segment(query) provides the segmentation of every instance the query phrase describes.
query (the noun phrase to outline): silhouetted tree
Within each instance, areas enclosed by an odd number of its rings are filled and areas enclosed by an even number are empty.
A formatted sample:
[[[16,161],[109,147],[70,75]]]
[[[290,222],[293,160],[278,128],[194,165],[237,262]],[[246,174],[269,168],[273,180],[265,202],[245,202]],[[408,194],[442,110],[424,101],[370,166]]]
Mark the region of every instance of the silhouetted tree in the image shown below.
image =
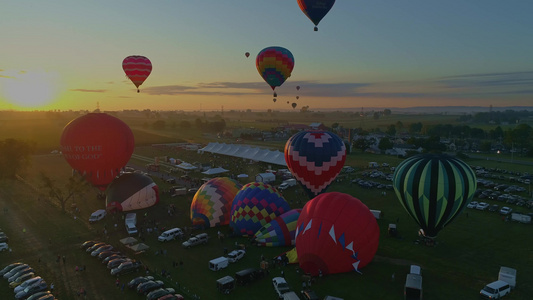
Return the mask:
[[[15,178],[15,174],[16,175],[21,172],[29,165],[30,161],[30,156],[34,153],[35,149],[35,145],[32,143],[18,140],[14,139],[7,139],[0,142],[0,178]]]

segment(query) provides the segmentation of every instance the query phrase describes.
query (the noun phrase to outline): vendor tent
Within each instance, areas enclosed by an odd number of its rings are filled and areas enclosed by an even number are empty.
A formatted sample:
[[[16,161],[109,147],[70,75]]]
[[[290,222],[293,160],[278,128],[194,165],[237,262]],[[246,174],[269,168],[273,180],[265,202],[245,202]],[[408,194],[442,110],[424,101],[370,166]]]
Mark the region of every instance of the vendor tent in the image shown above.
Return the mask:
[[[286,166],[285,158],[283,152],[278,150],[271,150],[254,147],[243,145],[229,144],[214,142],[215,143],[210,143],[205,147],[197,151],[201,153],[207,152],[215,154],[226,155],[246,159],[278,165],[282,166]]]
[[[133,244],[137,242],[137,239],[136,239],[132,237],[127,237],[120,240],[120,241],[122,244],[129,245]]]
[[[214,175],[230,171],[223,168],[219,167],[216,168],[213,168],[208,170],[204,172],[202,172],[202,174],[209,175]]]
[[[135,251],[143,251],[150,248],[149,247],[149,246],[143,243],[138,243],[140,244],[134,244],[136,245],[129,246],[129,248]]]

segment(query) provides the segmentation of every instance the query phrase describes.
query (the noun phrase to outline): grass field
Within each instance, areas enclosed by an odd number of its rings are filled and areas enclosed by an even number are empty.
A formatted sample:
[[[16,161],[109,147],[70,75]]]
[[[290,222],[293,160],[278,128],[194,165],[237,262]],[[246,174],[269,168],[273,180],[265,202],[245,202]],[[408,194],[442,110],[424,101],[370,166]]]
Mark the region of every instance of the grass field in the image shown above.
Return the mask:
[[[20,260],[30,264],[50,283],[54,282],[59,299],[76,299],[75,291],[81,287],[88,290],[88,299],[142,299],[131,291],[122,291],[115,286],[115,280],[97,260],[78,248],[83,241],[91,239],[105,240],[102,234],[104,224],[111,229],[108,241],[131,256],[143,261],[157,277],[179,290],[190,299],[195,294],[204,299],[273,299],[275,295],[269,278],[281,275],[281,269],[273,269],[268,277],[247,287],[238,287],[229,295],[222,295],[215,288],[216,279],[248,267],[259,267],[260,256],[273,257],[291,248],[261,248],[249,245],[245,238],[228,238],[222,241],[216,239],[217,228],[206,230],[211,238],[208,244],[185,250],[175,241],[163,244],[157,242],[155,233],[146,237],[146,242],[151,248],[145,253],[136,256],[117,241],[126,236],[121,216],[109,217],[103,222],[91,226],[86,222],[90,213],[105,204],[96,199],[96,193],[93,189],[75,201],[80,210],[76,220],[71,212],[64,213],[56,206],[38,198],[39,184],[37,174],[39,170],[45,170],[51,177],[59,179],[70,175],[70,168],[60,156],[42,155],[34,157],[32,171],[23,176],[37,191],[18,181],[1,183],[0,204],[10,210],[0,218],[0,226],[9,236],[13,253],[0,253],[1,265]],[[379,249],[372,263],[363,269],[363,275],[352,273],[329,275],[317,280],[312,288],[322,297],[328,294],[349,299],[402,299],[403,285],[410,263],[420,264],[424,271],[424,299],[475,299],[484,284],[496,279],[499,267],[503,265],[518,268],[518,285],[507,299],[526,299],[532,294],[533,256],[532,225],[504,222],[496,214],[485,211],[468,210],[439,234],[437,247],[429,247],[415,244],[417,227],[401,207],[391,190],[383,197],[380,190],[367,190],[348,183],[350,178],[345,178],[342,182],[334,183],[329,190],[348,193],[362,200],[369,208],[382,210],[385,216],[378,221],[381,232]],[[157,220],[160,226],[189,226],[188,209],[192,195],[173,198],[163,195],[160,204],[146,210],[149,220]],[[247,245],[247,254],[243,260],[219,272],[210,271],[207,267],[208,261],[235,247],[235,243]],[[395,166],[398,158],[355,153],[350,155],[346,163],[363,170],[369,161],[388,162]],[[291,288],[297,291],[301,289],[301,276],[296,265],[288,265],[284,271]],[[187,157],[187,161],[201,161],[207,157],[183,151],[167,154],[178,158]],[[293,208],[297,206],[299,187],[288,190],[284,195]],[[387,235],[388,224],[397,222],[401,238],[392,238]],[[141,146],[136,152],[145,155],[162,155],[161,150]],[[3,300],[12,293],[5,283],[0,285],[0,295]],[[177,213],[172,217],[167,216],[167,207],[171,202],[177,206]],[[170,187],[158,176],[153,176],[156,183],[163,189]],[[164,268],[171,273],[171,279],[163,279],[158,274]],[[88,271],[75,273],[75,265],[86,265]],[[66,263],[56,263],[56,255],[66,255]],[[119,279],[123,282],[140,274],[129,274]],[[183,267],[173,268],[172,262],[184,261]],[[487,160],[467,162],[476,165],[483,165]],[[156,255],[156,250],[167,250],[167,255]],[[528,168],[510,164],[509,168]],[[114,222],[118,224],[117,230],[112,229]],[[221,228],[225,234],[228,228]]]
[[[126,234],[121,216],[109,216],[102,222],[92,225],[87,222],[90,213],[106,204],[97,198],[97,191],[93,189],[73,199],[80,211],[76,214],[72,211],[62,212],[57,204],[45,200],[39,179],[39,172],[43,171],[61,184],[71,173],[71,169],[61,156],[47,154],[53,149],[57,149],[62,128],[77,115],[67,113],[59,119],[56,115],[37,118],[25,113],[22,118],[9,119],[0,116],[2,128],[0,139],[15,138],[36,141],[40,155],[34,155],[32,167],[23,175],[24,181],[0,181],[0,206],[9,210],[0,216],[0,227],[10,238],[13,253],[0,252],[0,267],[14,261],[23,261],[30,264],[49,283],[53,282],[59,299],[77,299],[75,291],[82,287],[88,291],[87,299],[144,299],[131,291],[122,291],[115,286],[115,278],[94,258],[79,249],[79,245],[86,240],[95,239],[107,241],[148,266],[152,274],[191,299],[195,294],[204,299],[272,299],[276,297],[269,278],[281,275],[281,269],[273,269],[265,279],[244,287],[238,287],[229,295],[222,295],[215,288],[216,279],[248,267],[259,267],[260,256],[275,257],[291,248],[262,248],[251,246],[245,238],[227,238],[222,241],[216,239],[218,228],[206,230],[210,237],[208,244],[184,250],[178,241],[162,244],[157,241],[155,233],[146,237],[146,242],[151,248],[145,253],[136,255],[119,242]],[[393,166],[401,162],[401,158],[363,153],[356,151],[347,157],[346,164],[356,168],[356,173],[339,177],[342,181],[333,183],[328,191],[340,191],[357,197],[370,208],[384,211],[384,217],[378,221],[381,233],[378,251],[373,261],[363,269],[363,275],[351,273],[329,275],[316,280],[312,287],[320,296],[333,295],[347,299],[403,299],[403,286],[410,263],[421,265],[423,270],[425,299],[476,299],[483,285],[496,279],[500,265],[518,269],[517,288],[506,298],[511,299],[530,299],[533,292],[533,225],[504,222],[497,214],[486,211],[467,210],[439,234],[437,247],[429,247],[415,244],[418,228],[403,209],[391,190],[384,197],[378,189],[364,189],[350,183],[350,179],[359,177],[370,161],[385,162]],[[124,120],[132,127],[136,140],[135,154],[149,157],[168,156],[191,162],[209,163],[230,169],[234,174],[245,173],[253,176],[269,167],[266,163],[251,164],[231,158],[200,155],[193,151],[161,149],[148,146],[154,143],[193,141],[203,143],[215,141],[213,135],[204,135],[195,129],[187,130],[173,129],[155,130],[146,125],[156,120],[140,117]],[[162,195],[158,205],[139,212],[140,222],[157,221],[160,227],[190,227],[189,210],[192,195],[173,197]],[[400,120],[405,124],[412,122],[453,122],[453,116],[393,116],[376,120],[362,119],[338,112],[319,116],[327,126],[340,121],[344,127],[383,128]],[[254,126],[258,128],[271,128],[280,121],[265,122],[257,120],[280,118],[279,114],[227,112],[229,126]],[[236,244],[245,244],[247,253],[243,260],[219,272],[210,271],[207,266],[209,260],[223,255],[225,248],[232,250]],[[497,160],[477,159],[466,159],[467,164],[533,173],[531,166],[519,163],[523,158],[514,157],[515,164],[498,161],[498,157],[489,156]],[[301,276],[296,265],[290,265],[283,269],[291,288],[297,291],[301,289]],[[304,206],[301,189],[295,186],[283,193],[292,208]],[[281,116],[294,123],[309,123],[309,115],[288,113]],[[400,239],[387,236],[388,223],[398,223]],[[0,282],[0,299],[9,299],[13,294],[5,282]],[[163,191],[171,186],[162,180],[168,175],[154,174],[153,179]],[[173,203],[178,209],[173,217],[167,215],[167,206]],[[284,142],[269,142],[268,147],[283,149]],[[147,162],[131,159],[130,165],[142,167]],[[171,278],[161,278],[160,271],[164,268],[171,273]],[[185,116],[191,122],[204,116],[199,114]],[[130,274],[119,278],[123,282],[141,274]],[[104,225],[111,229],[108,239],[102,234]],[[86,265],[86,272],[74,272],[75,267]],[[184,261],[183,267],[173,268],[172,262]],[[67,257],[65,263],[55,261],[58,255]],[[178,115],[167,123],[179,122],[182,116]],[[159,250],[166,250],[168,255],[155,255]],[[227,228],[221,228],[222,233],[227,233]],[[201,179],[202,174],[192,174]]]

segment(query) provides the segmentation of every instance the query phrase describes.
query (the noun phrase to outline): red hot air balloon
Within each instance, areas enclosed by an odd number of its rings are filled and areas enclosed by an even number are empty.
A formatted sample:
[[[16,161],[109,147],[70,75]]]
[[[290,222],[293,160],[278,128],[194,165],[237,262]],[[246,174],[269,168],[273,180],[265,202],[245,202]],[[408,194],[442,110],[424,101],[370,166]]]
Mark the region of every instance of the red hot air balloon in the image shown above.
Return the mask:
[[[376,220],[370,209],[359,200],[347,194],[336,192],[322,194],[307,202],[299,216],[297,225],[295,242],[299,264],[302,270],[315,276],[321,273],[326,274],[342,273],[352,271],[358,272],[372,260],[378,248],[380,231]]]
[[[129,126],[119,119],[104,113],[91,113],[86,115],[79,117],[70,122],[64,129],[60,140],[61,150],[65,158],[71,167],[80,174],[85,176],[86,180],[99,189],[104,191],[109,183],[120,173],[120,169],[126,165],[132,155],[134,148],[134,136]]]
[[[329,185],[336,177],[340,172],[344,164],[346,157],[346,148],[344,143],[338,136],[331,132],[315,130],[316,131],[302,131],[292,136],[286,143],[284,152],[285,160],[290,171],[307,192],[310,199],[326,190]]]
[[[137,92],[139,92],[139,86],[143,84],[143,83],[147,78],[150,74],[152,70],[152,65],[149,59],[143,56],[133,55],[134,56],[129,56],[124,59],[122,65],[123,69],[127,76],[134,84],[137,88]]]

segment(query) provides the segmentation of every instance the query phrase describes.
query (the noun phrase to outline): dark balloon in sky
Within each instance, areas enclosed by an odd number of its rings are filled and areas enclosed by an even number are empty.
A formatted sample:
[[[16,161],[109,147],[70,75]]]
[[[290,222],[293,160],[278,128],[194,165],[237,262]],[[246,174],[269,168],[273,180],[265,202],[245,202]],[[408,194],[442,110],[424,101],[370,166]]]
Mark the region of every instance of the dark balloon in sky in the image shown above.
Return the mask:
[[[319,23],[323,18],[330,10],[334,4],[336,0],[298,0],[299,7],[306,16],[312,21],[315,26],[313,31],[318,31],[318,27],[317,27]]]

